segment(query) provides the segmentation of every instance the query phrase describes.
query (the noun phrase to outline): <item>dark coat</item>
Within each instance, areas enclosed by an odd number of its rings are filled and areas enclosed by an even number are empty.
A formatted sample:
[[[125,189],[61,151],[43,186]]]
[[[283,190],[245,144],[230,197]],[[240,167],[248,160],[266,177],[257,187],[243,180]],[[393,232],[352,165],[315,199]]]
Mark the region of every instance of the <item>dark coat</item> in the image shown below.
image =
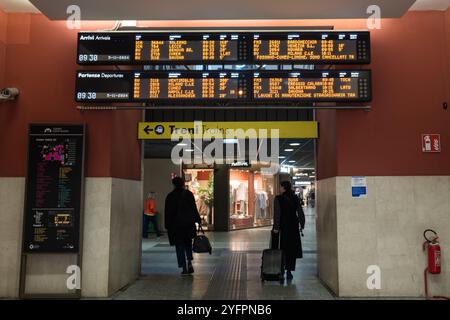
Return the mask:
[[[301,240],[299,226],[304,230],[305,222],[305,216],[302,208],[300,204],[300,199],[293,193],[284,193],[275,197],[274,204],[274,229],[280,230],[280,247],[284,252],[286,256],[294,258],[301,258],[303,257]]]
[[[196,233],[196,227],[195,222],[200,223],[201,219],[196,205],[194,195],[189,190],[181,189],[175,189],[167,195],[165,202],[165,227],[168,231],[169,241],[171,246],[184,242],[195,237]]]

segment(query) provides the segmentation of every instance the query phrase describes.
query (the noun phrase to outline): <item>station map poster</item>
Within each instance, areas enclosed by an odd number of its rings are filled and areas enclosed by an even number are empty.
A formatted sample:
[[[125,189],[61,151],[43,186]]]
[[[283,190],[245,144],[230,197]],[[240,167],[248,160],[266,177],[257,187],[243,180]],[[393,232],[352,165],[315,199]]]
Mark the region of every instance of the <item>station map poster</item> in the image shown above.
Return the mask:
[[[24,234],[23,251],[29,253],[79,253],[80,232],[82,203],[82,190],[84,174],[83,169],[84,156],[85,126],[80,125],[30,124],[29,131],[28,171],[26,189],[26,195],[24,219]]]

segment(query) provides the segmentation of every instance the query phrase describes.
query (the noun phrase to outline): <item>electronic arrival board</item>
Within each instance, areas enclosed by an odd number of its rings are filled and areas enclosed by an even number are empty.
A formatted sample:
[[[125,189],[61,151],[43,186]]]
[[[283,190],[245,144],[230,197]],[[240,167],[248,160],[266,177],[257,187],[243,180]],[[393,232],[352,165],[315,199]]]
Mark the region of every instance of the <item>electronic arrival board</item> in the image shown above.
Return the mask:
[[[120,102],[183,103],[191,101],[200,102],[260,103],[285,101],[300,102],[368,102],[372,99],[371,84],[371,72],[367,70],[355,71],[331,70],[329,71],[273,72],[262,71],[258,72],[249,71],[235,72],[144,72],[120,71],[116,72],[98,71],[78,71],[77,77],[76,102]]]
[[[141,64],[150,65],[197,64],[226,64],[293,63],[316,64],[370,64],[370,33],[362,31],[332,31],[320,32],[316,31],[256,32],[227,31],[219,32],[198,32],[163,33],[149,32],[109,32],[105,33],[87,32],[81,32],[78,36],[78,47],[77,62],[81,65],[137,65]]]
[[[294,63],[333,64],[349,63],[362,64],[366,64],[370,63],[370,32],[303,32],[301,33],[265,33],[253,35],[253,59],[254,63],[268,63],[272,62],[285,63]]]
[[[78,53],[77,62],[82,65],[97,64],[114,64],[118,65],[137,64],[190,64],[235,63],[247,61],[249,50],[247,46],[247,35],[235,33],[179,33],[175,34],[163,33],[128,33],[112,32],[110,33],[79,33],[78,40]]]
[[[83,125],[49,125],[37,124],[29,127],[28,173],[26,191],[26,201],[24,217],[24,236],[23,251],[30,253],[57,253],[74,253],[79,252],[80,226],[82,195],[84,139],[85,129]]]

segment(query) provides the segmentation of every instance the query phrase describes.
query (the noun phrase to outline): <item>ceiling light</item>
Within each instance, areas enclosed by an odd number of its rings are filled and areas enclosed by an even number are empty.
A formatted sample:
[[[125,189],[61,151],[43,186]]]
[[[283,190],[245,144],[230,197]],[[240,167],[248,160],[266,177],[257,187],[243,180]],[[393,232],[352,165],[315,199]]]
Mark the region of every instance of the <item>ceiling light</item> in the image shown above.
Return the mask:
[[[290,146],[299,146],[302,144],[298,143],[291,143]]]
[[[177,146],[179,146],[183,147],[189,145],[185,143],[178,143]]]
[[[224,144],[238,144],[238,139],[225,139],[223,140]]]
[[[186,149],[183,151],[188,152],[192,152],[195,150],[191,149]]]
[[[285,159],[287,157],[283,156],[279,156],[278,158],[281,159]]]
[[[291,161],[288,162],[290,163],[295,163],[296,161],[295,160],[291,160]]]
[[[283,151],[287,152],[291,152],[295,150],[293,149],[286,149]]]

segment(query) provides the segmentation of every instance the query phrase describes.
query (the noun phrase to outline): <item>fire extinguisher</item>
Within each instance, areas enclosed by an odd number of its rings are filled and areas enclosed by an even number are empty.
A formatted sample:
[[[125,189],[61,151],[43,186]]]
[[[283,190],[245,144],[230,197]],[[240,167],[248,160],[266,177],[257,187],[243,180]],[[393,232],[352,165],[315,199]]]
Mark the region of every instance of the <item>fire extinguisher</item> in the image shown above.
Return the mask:
[[[428,265],[424,272],[425,288],[425,295],[426,299],[429,299],[428,290],[428,284],[427,277],[428,273],[437,275],[441,273],[441,249],[440,245],[438,241],[439,237],[435,231],[430,229],[424,231],[423,235],[426,241],[423,244],[423,251],[427,250],[428,260]],[[450,298],[446,297],[439,296],[435,296],[432,298],[450,300]],[[431,233],[434,235],[427,238],[427,233]]]

